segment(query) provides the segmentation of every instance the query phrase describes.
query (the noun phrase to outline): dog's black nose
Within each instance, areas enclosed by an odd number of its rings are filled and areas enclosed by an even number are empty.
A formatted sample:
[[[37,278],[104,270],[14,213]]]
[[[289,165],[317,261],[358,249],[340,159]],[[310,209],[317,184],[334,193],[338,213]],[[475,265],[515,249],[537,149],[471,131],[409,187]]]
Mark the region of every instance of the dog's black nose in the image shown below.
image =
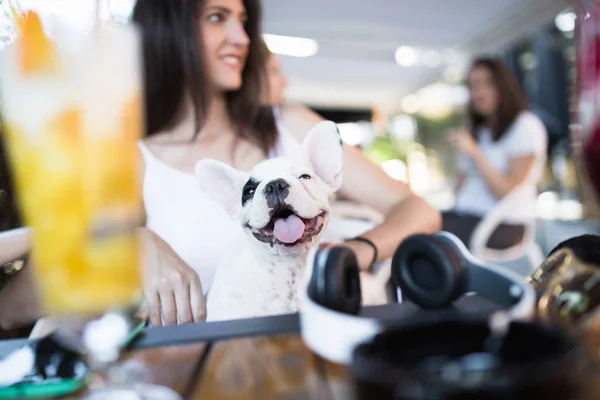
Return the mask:
[[[264,192],[267,199],[268,206],[272,208],[278,205],[283,203],[286,198],[288,194],[290,185],[283,179],[279,178],[268,183],[265,187]]]
[[[270,194],[276,193],[280,193],[284,191],[290,187],[289,183],[288,183],[283,179],[280,178],[270,182],[266,185],[265,189],[265,193]]]

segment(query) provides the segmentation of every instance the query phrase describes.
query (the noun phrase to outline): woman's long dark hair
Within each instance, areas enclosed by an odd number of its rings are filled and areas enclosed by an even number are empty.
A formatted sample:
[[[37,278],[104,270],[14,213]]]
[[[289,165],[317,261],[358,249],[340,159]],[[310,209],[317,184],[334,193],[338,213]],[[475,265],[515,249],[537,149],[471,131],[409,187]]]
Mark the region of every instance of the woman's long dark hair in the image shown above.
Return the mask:
[[[184,94],[189,94],[195,113],[196,136],[205,123],[210,100],[209,88],[205,66],[202,59],[202,43],[198,27],[198,16],[203,0],[138,0],[134,8],[132,19],[141,29],[143,40],[145,94],[146,137],[176,125],[184,98]],[[260,0],[243,0],[247,14],[246,32],[250,40],[248,55],[242,77],[243,82],[240,89],[226,94],[228,112],[235,126],[237,135],[252,142],[261,148],[266,155],[277,139],[277,131],[272,109],[261,105],[262,94],[267,88],[265,60],[261,35],[261,7]]]
[[[515,76],[505,64],[499,60],[494,58],[478,58],[471,65],[470,72],[477,68],[485,68],[490,72],[498,93],[498,105],[492,120],[490,128],[494,142],[500,140],[510,127],[521,112],[527,109],[527,101],[523,92]],[[472,135],[477,139],[478,132],[483,125],[487,122],[485,117],[475,111],[471,100],[468,107],[468,116]]]

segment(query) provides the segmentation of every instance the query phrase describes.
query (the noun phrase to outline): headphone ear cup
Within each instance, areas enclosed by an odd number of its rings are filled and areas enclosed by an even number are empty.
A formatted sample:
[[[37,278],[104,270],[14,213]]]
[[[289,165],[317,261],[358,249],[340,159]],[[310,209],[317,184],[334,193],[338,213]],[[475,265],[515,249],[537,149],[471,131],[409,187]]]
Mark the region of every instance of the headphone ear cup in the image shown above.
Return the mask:
[[[309,283],[308,293],[312,300],[329,309],[354,315],[360,311],[361,305],[361,292],[358,265],[356,257],[353,251],[347,247],[341,246],[333,246],[317,251],[316,255],[315,253],[312,277]]]
[[[464,293],[466,274],[466,261],[451,244],[445,242],[434,236],[428,235],[413,235],[403,241],[394,254],[392,261],[392,278],[395,285],[399,287],[409,300],[421,307],[426,309],[441,308],[449,305]]]

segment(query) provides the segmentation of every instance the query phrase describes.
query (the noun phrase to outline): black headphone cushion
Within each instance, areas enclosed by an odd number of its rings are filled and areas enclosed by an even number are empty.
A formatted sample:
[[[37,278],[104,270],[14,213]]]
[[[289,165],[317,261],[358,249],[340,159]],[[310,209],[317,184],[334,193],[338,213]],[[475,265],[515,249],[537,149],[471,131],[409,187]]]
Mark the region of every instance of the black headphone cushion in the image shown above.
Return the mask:
[[[331,246],[326,248],[318,250],[315,255],[312,275],[308,289],[308,294],[312,300],[329,309],[354,315],[360,311],[361,305],[361,294],[359,272],[357,260],[354,253],[350,248],[342,246]]]
[[[395,252],[392,261],[392,278],[395,285],[399,287],[409,300],[423,308],[441,308],[449,305],[464,293],[466,261],[452,245],[441,238],[430,235],[413,235],[404,240]]]

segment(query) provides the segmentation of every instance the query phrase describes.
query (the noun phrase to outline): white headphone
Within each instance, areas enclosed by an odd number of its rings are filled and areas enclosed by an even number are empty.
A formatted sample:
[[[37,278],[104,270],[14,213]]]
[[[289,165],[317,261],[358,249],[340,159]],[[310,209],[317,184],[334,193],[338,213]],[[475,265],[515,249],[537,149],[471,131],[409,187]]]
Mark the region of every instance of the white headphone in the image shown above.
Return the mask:
[[[507,309],[510,320],[531,320],[535,311],[535,292],[533,288],[525,284],[519,275],[499,267],[482,263],[474,258],[458,238],[446,231],[432,235],[414,235],[404,240],[395,253],[392,262],[392,277],[394,282],[410,300],[425,309],[438,309],[450,305],[463,294],[474,292]],[[327,360],[340,364],[350,365],[355,346],[371,339],[391,324],[377,319],[359,316],[361,301],[359,274],[355,255],[349,248],[342,246],[323,246],[313,251],[309,257],[312,273],[307,275],[306,290],[302,293],[300,319],[302,339],[310,349]],[[395,320],[393,325],[398,326],[403,322]]]

